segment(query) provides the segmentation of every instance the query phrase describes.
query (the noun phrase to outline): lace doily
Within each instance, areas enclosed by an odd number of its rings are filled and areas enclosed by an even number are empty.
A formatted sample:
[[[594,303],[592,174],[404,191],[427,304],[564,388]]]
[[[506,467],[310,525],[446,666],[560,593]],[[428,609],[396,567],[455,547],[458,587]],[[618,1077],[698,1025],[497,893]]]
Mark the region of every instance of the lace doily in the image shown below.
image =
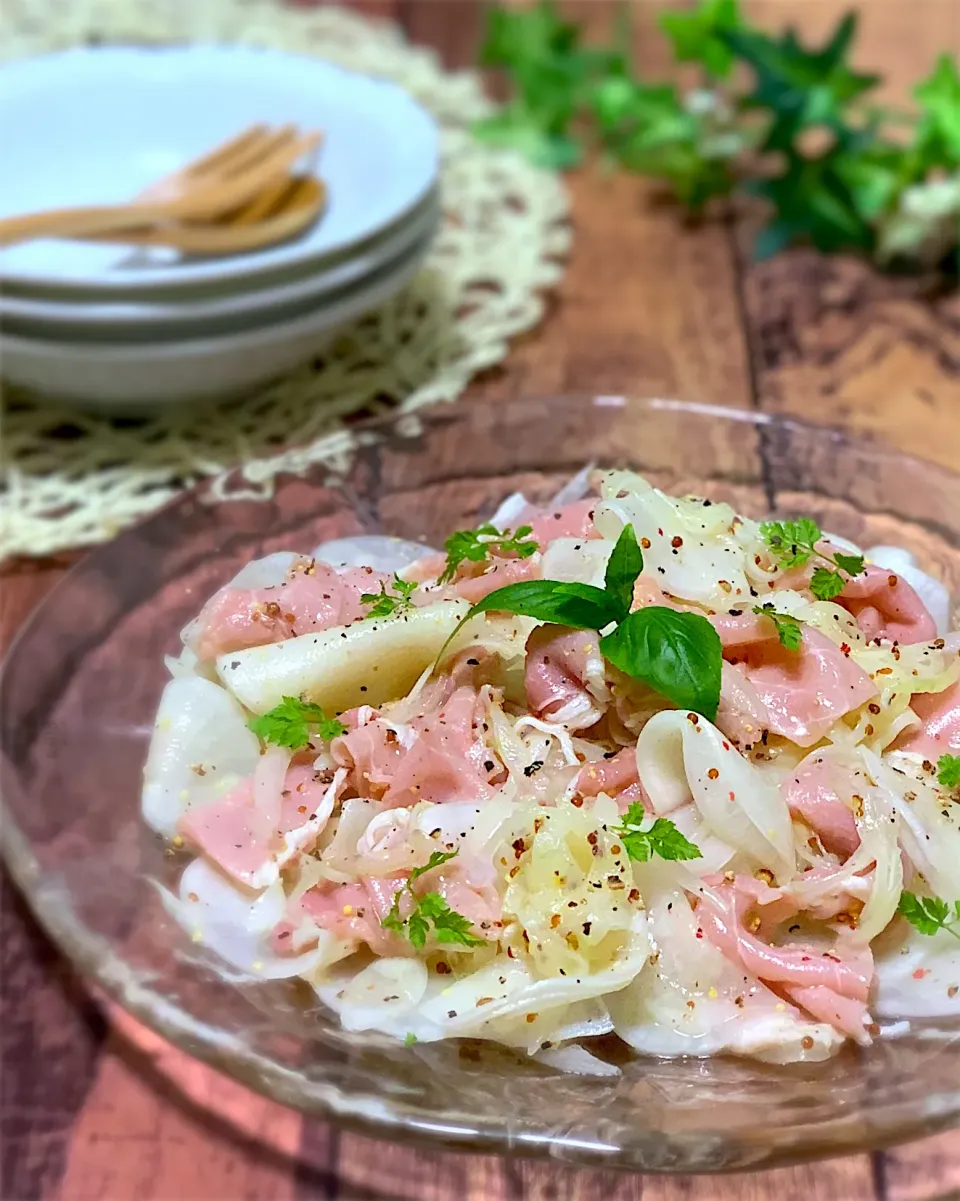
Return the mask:
[[[102,541],[204,478],[212,501],[270,496],[278,472],[302,472],[314,463],[342,466],[355,441],[342,417],[397,407],[404,412],[456,399],[473,376],[506,357],[508,338],[536,324],[542,313],[541,291],[558,281],[569,242],[566,195],[557,177],[537,170],[512,154],[491,150],[471,139],[468,124],[491,109],[475,72],[446,73],[431,50],[410,46],[396,27],[338,9],[283,6],[270,0],[6,0],[0,7],[0,46],[5,57],[21,56],[92,41],[135,42],[229,41],[292,49],[399,82],[435,114],[442,127],[443,197],[448,219],[420,275],[388,305],[348,326],[321,357],[243,401],[123,421],[44,403],[11,387],[5,398],[3,445],[5,487],[0,503],[0,558],[13,554],[41,555]]]

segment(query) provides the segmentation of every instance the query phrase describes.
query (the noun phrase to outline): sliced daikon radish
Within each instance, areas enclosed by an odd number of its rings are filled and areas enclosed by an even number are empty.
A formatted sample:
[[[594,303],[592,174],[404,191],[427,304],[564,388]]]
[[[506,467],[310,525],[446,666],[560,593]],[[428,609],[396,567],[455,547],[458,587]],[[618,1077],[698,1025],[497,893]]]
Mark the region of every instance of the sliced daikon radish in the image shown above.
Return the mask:
[[[221,655],[217,660],[217,671],[227,688],[250,710],[262,714],[277,705],[284,696],[303,697],[334,713],[364,704],[376,706],[405,695],[435,659],[470,607],[464,600],[442,601],[396,617],[363,619],[346,627],[338,627],[280,642]]]

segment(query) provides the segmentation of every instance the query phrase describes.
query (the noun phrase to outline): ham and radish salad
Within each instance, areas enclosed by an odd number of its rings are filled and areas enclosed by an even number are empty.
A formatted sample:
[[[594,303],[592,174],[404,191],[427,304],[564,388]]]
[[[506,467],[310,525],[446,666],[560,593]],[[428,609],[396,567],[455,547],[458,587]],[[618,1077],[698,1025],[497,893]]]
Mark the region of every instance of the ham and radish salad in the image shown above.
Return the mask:
[[[253,561],[211,599],[186,630],[157,714],[141,802],[146,823],[189,855],[176,896],[161,888],[165,907],[232,980],[302,977],[350,1031],[373,1031],[411,1044],[464,1036],[497,1041],[572,1071],[606,1070],[584,1041],[613,1032],[640,1053],[665,1056],[735,1053],[780,1063],[831,1056],[847,1039],[862,1045],[913,1020],[960,1013],[960,634],[949,632],[949,595],[900,548],[859,549],[805,519],[758,523],[706,498],[669,496],[630,472],[580,477],[546,510],[513,495],[484,526],[452,532],[442,552],[387,537],[359,537]]]

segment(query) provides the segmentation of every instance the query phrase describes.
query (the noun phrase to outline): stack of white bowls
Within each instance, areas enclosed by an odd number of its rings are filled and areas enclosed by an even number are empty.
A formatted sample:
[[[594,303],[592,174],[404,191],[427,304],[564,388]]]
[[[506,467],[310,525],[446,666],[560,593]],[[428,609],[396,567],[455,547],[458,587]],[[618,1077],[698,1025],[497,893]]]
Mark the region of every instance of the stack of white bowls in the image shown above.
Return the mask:
[[[312,59],[244,47],[198,46],[183,48],[113,48],[76,50],[17,63],[0,71],[0,142],[4,164],[0,217],[57,207],[126,202],[153,182],[254,124],[296,124],[305,130],[323,130],[324,140],[315,170],[329,191],[326,206],[316,224],[291,242],[229,257],[185,257],[171,250],[82,241],[40,240],[0,249],[0,372],[6,379],[49,397],[112,410],[240,395],[314,357],[340,326],[383,303],[407,282],[421,265],[440,223],[438,130],[430,116],[398,87]]]

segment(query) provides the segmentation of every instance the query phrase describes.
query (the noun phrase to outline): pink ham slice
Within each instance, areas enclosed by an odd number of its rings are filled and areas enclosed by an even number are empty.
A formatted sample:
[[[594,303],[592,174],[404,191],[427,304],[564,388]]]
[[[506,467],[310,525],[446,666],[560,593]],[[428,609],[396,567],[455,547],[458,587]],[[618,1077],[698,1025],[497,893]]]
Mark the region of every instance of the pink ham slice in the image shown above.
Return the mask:
[[[528,525],[532,527],[532,537],[539,545],[542,552],[549,542],[558,538],[594,538],[599,536],[593,523],[593,512],[598,502],[596,498],[588,498],[551,510],[545,511],[531,507],[520,515],[515,522],[517,526]]]
[[[899,741],[896,749],[920,755],[934,763],[944,753],[960,754],[960,680],[940,693],[916,694],[911,701],[911,707],[921,720],[921,727],[906,732]]]
[[[400,735],[388,720],[372,709],[363,715],[367,719],[331,743],[331,754],[338,765],[351,768],[351,782],[358,796],[381,800],[388,807],[411,807],[421,801],[435,803],[458,801],[482,802],[495,794],[489,780],[501,767],[482,744],[481,729],[489,692],[462,685],[444,699],[442,691],[437,693],[437,704],[406,724]]]
[[[298,845],[307,845],[316,839],[318,830],[308,828],[321,809],[331,782],[328,774],[315,773],[309,764],[297,764],[289,768],[284,779],[279,806],[279,819],[274,825],[254,802],[254,781],[252,776],[241,781],[223,796],[190,809],[180,819],[178,830],[183,837],[231,876],[249,887],[260,887],[259,876],[272,861],[280,862],[285,849],[282,836],[302,827],[308,827]]]
[[[807,759],[785,780],[783,788],[784,798],[792,814],[802,819],[818,836],[825,849],[846,859],[858,848],[860,838],[849,801],[857,793],[857,782],[852,772],[827,758],[819,755]]]
[[[369,877],[362,882],[339,885],[329,884],[318,886],[304,893],[297,903],[291,905],[287,920],[274,933],[274,945],[282,951],[289,934],[300,927],[305,921],[331,933],[334,937],[357,946],[364,942],[377,954],[383,956],[399,956],[415,954],[409,942],[401,936],[384,928],[381,923],[390,911],[396,894],[406,883],[405,875],[387,877]]]
[[[696,907],[697,918],[704,935],[733,962],[741,966],[745,972],[773,986],[819,1020],[827,1021],[843,1033],[861,1042],[870,1041],[864,1027],[869,1017],[866,1003],[874,974],[872,956],[869,947],[862,949],[837,946],[831,951],[801,945],[779,946],[768,943],[747,929],[746,922],[751,911],[756,907],[762,927],[766,905],[774,905],[773,924],[790,916],[790,904],[777,889],[768,889],[751,877],[738,877],[734,882],[713,883],[711,895],[702,895]]]
[[[863,573],[848,580],[836,601],[854,616],[862,632],[869,638],[889,639],[904,644],[930,641],[938,637],[935,621],[912,586],[901,576],[874,565],[868,565]]]
[[[535,713],[548,720],[567,721],[567,715],[578,714],[568,722],[574,728],[584,728],[595,723],[603,712],[588,689],[586,679],[589,660],[599,655],[599,639],[595,632],[554,625],[543,625],[534,630],[528,638],[526,647],[525,686],[528,704]]]
[[[536,554],[525,559],[496,558],[486,566],[481,574],[472,577],[468,576],[458,579],[454,587],[455,595],[474,605],[493,591],[518,582],[540,578],[541,558]]]
[[[351,568],[339,573],[327,564],[303,560],[293,566],[285,581],[275,586],[253,589],[225,587],[213,596],[201,612],[192,644],[200,660],[209,660],[221,654],[284,640],[296,636],[350,623],[365,615],[366,609],[360,602],[361,594],[378,592],[381,581],[389,582],[393,577],[369,568]]]
[[[815,629],[805,625],[800,650],[792,651],[782,646],[775,638],[734,648],[728,659],[763,703],[763,711],[752,716],[772,732],[783,735],[801,746],[814,745],[840,717],[864,704],[878,689],[863,671],[831,641]]]

